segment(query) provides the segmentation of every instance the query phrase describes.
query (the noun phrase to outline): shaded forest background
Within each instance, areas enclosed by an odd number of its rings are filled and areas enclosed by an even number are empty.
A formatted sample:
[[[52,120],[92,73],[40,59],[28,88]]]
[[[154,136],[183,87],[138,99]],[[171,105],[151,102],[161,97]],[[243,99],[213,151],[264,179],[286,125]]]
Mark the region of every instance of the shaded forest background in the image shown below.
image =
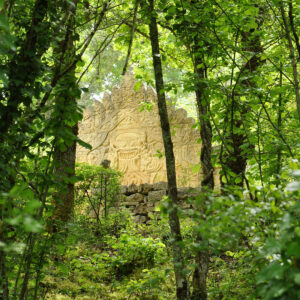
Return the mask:
[[[60,295],[73,298],[108,299],[300,299],[300,274],[299,137],[300,107],[299,74],[300,46],[299,39],[300,7],[294,0],[241,1],[147,0],[75,0],[71,1],[37,0],[0,0],[0,259],[0,299],[46,299]],[[76,144],[92,147],[77,137],[78,127],[84,108],[100,100],[104,91],[119,83],[130,65],[137,81],[136,90],[145,82],[156,87],[164,147],[160,153],[167,166],[168,196],[160,202],[160,219],[153,215],[153,224],[146,227],[134,225],[126,211],[114,210],[108,216],[107,205],[113,208],[119,187],[118,172],[107,167],[75,166]],[[201,152],[193,167],[204,174],[199,195],[190,199],[192,209],[184,211],[179,208],[172,138],[166,107],[168,98],[197,119]],[[220,168],[221,189],[214,189],[213,171]],[[94,219],[82,212],[88,208],[98,213]],[[55,277],[66,278],[67,285],[56,284]],[[143,109],[152,109],[145,104]]]

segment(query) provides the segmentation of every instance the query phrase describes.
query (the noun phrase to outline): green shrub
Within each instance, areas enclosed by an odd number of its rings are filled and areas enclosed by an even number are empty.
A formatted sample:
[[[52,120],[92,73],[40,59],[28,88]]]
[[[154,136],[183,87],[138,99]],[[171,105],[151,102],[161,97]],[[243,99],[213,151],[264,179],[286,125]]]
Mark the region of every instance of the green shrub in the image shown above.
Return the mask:
[[[300,299],[300,201],[300,181],[297,180],[287,185],[287,191],[288,193],[285,200],[294,205],[292,205],[284,215],[279,225],[278,231],[275,232],[274,236],[269,238],[264,246],[263,253],[269,263],[265,266],[257,276],[258,294],[267,300],[276,299]],[[293,173],[299,177],[300,177],[300,170],[298,170]]]
[[[118,279],[130,274],[137,268],[148,268],[153,267],[155,261],[159,259],[165,247],[161,242],[152,238],[146,238],[138,234],[135,235],[127,233],[122,233],[118,239],[114,237],[108,237],[106,242],[107,246],[107,250],[114,254],[106,257],[99,256],[100,259],[104,259],[114,275]]]
[[[76,174],[79,180],[76,185],[75,200],[76,210],[80,213],[84,212],[88,216],[96,219],[97,223],[100,224],[103,215],[107,218],[109,209],[110,208],[115,206],[120,198],[120,182],[121,174],[118,172],[110,168],[106,169],[101,166],[94,166],[82,163],[77,165],[76,170]]]

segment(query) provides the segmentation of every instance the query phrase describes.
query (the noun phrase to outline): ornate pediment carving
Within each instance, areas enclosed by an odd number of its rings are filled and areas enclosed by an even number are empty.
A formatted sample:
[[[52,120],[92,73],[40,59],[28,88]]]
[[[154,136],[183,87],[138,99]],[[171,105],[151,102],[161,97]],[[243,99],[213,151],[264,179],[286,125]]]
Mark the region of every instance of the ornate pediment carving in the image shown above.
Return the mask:
[[[152,183],[160,181],[166,181],[166,170],[164,157],[160,158],[158,154],[164,152],[158,111],[156,106],[150,111],[139,111],[142,102],[157,102],[156,94],[153,88],[142,85],[138,92],[134,89],[136,81],[131,73],[126,73],[119,87],[113,87],[111,94],[105,92],[102,102],[95,102],[94,109],[85,109],[83,121],[79,124],[79,137],[93,146],[91,151],[78,145],[77,154],[77,161],[92,164],[100,164],[103,159],[109,159],[112,166],[124,173],[124,184],[131,184]],[[200,144],[197,142],[200,136],[198,130],[191,128],[195,120],[188,118],[185,109],[177,109],[173,106],[169,106],[168,110],[172,128],[176,167],[179,186],[198,186],[200,183],[201,173],[196,174],[192,172],[192,166],[199,162]]]

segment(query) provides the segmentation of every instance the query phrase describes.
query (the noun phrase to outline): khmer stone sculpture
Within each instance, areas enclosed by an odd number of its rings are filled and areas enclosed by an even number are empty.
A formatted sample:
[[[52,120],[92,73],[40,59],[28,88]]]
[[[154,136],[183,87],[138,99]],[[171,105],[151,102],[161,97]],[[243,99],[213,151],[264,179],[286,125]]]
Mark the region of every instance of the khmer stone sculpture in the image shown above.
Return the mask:
[[[96,101],[93,109],[85,109],[83,119],[79,126],[79,138],[93,146],[91,150],[78,146],[76,156],[78,162],[84,162],[94,165],[98,165],[105,159],[111,161],[111,167],[116,168],[124,174],[123,184],[128,185],[132,184],[153,183],[167,180],[165,162],[165,157],[160,157],[159,153],[164,153],[162,137],[157,106],[157,95],[153,88],[142,85],[140,89],[135,89],[136,81],[131,73],[126,73],[119,87],[113,87],[111,94],[106,92],[102,102]],[[200,135],[198,130],[192,128],[195,119],[187,117],[185,109],[177,109],[172,105],[168,105],[168,111],[172,130],[178,182],[178,186],[200,186],[201,174],[192,171],[194,165],[199,163],[200,144],[198,143]],[[146,103],[154,103],[152,110],[141,110],[141,104]]]

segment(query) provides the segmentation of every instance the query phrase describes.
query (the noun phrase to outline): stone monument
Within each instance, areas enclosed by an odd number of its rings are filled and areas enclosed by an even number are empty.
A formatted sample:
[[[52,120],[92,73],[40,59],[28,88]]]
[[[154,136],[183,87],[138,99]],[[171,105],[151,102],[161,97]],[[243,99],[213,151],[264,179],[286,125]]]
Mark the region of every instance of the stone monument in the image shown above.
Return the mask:
[[[96,101],[93,108],[84,110],[83,119],[79,126],[79,138],[92,145],[91,151],[78,145],[76,157],[78,162],[84,162],[94,165],[100,165],[104,159],[111,161],[111,167],[116,168],[124,174],[123,185],[147,183],[153,183],[167,180],[166,174],[165,157],[160,157],[164,150],[157,105],[157,95],[153,88],[142,85],[140,89],[135,89],[136,81],[131,73],[126,73],[119,87],[113,87],[111,94],[105,93],[102,102]],[[172,130],[178,185],[195,187],[200,185],[201,174],[192,172],[193,166],[199,162],[200,145],[198,142],[200,135],[198,130],[192,128],[195,119],[187,117],[185,109],[177,109],[172,105],[168,105],[168,112]],[[152,110],[141,110],[141,104],[146,103],[154,103]]]

